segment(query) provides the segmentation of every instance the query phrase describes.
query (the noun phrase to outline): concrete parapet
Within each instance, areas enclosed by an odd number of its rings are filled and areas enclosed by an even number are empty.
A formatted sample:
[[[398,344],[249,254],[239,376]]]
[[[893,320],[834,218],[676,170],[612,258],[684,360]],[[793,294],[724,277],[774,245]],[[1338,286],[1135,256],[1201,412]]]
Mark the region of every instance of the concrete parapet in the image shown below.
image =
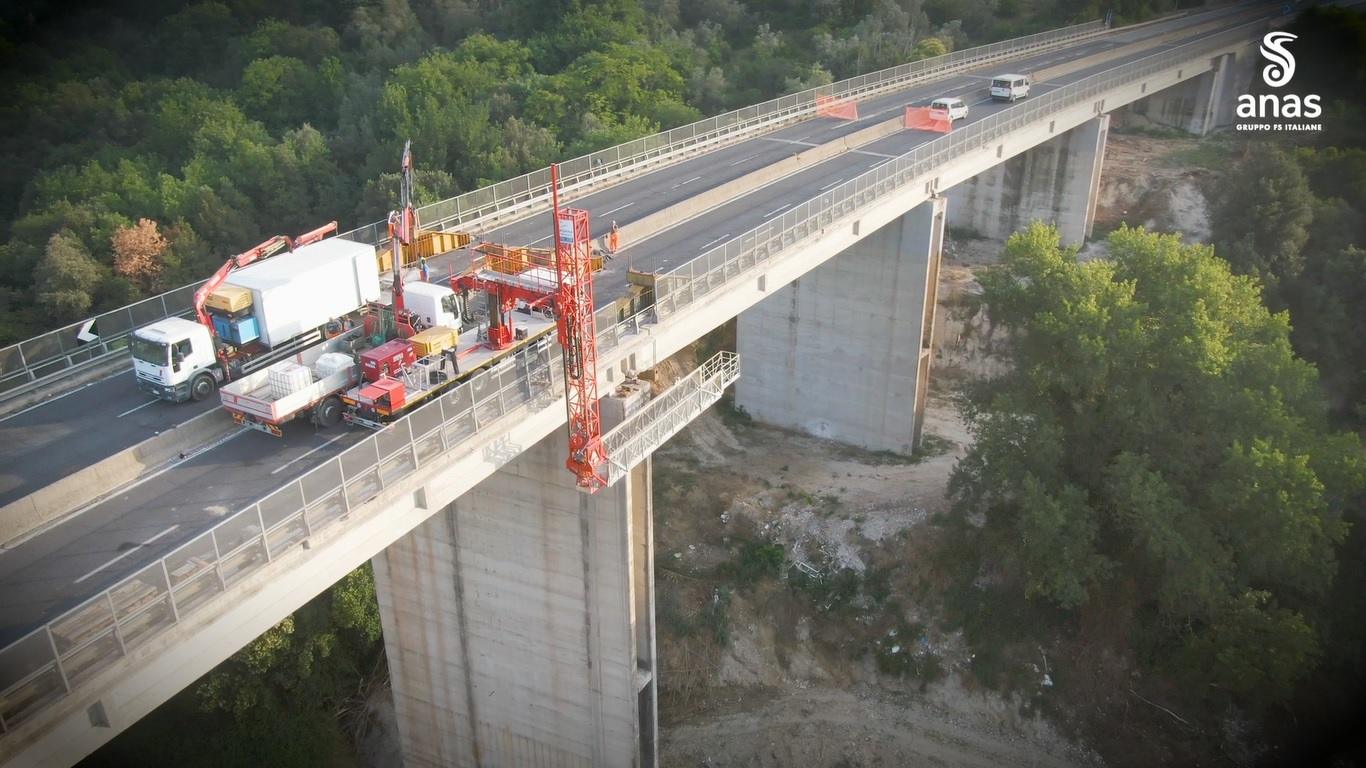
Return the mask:
[[[1050,79],[1063,76],[1089,68],[1105,62],[1151,50],[1155,44],[1165,43],[1190,37],[1194,35],[1227,26],[1231,20],[1240,18],[1251,19],[1265,16],[1265,8],[1256,8],[1234,16],[1190,27],[1183,28],[1160,36],[1155,39],[1146,39],[1090,56],[1043,69],[1030,74],[1033,83],[1043,83]],[[1124,32],[1133,28],[1125,26]]]
[[[197,417],[70,475],[0,509],[0,542],[10,542],[70,513],[78,508],[120,488],[148,471],[167,464],[183,452],[212,442],[240,428],[222,411],[217,409]]]
[[[680,223],[732,201],[778,180],[904,129],[899,117],[863,129],[837,140],[806,149],[773,164],[707,191],[683,202],[637,220],[620,228],[620,236],[623,247],[629,247]]]
[[[131,359],[126,350],[117,350],[98,360],[92,361],[62,372],[44,377],[32,383],[0,394],[0,417],[7,416],[123,371],[132,371]]]

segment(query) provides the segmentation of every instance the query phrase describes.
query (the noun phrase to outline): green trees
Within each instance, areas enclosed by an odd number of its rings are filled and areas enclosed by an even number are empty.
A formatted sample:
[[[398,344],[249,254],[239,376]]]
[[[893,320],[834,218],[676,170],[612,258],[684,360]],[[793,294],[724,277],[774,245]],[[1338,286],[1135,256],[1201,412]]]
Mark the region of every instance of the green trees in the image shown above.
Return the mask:
[[[201,679],[196,690],[203,709],[229,712],[238,718],[262,714],[257,709],[280,710],[335,705],[350,695],[357,681],[369,672],[382,653],[380,623],[371,568],[368,563],[347,575],[327,592],[270,629]]]
[[[1322,599],[1334,576],[1335,546],[1346,535],[1341,506],[1366,484],[1358,439],[1330,431],[1313,369],[1292,355],[1286,318],[1263,309],[1256,282],[1233,274],[1207,247],[1181,245],[1177,238],[1124,229],[1110,236],[1112,260],[1079,263],[1051,228],[1037,224],[1009,239],[1002,267],[983,277],[984,299],[995,322],[1012,329],[1011,373],[970,386],[961,402],[975,442],[954,472],[950,488],[958,514],[985,513],[984,552],[1014,589],[1081,615],[1105,602],[1110,614],[1130,617],[1126,633],[1146,630],[1137,652],[1143,660],[1255,709],[1282,699],[1315,660],[1315,633],[1304,615]],[[1134,601],[1117,611],[1114,600]]]
[[[1266,286],[1266,301],[1274,308],[1289,310],[1294,345],[1299,354],[1319,366],[1330,404],[1336,413],[1366,421],[1366,315],[1359,311],[1366,289],[1361,251],[1355,246],[1366,233],[1366,149],[1302,148],[1291,155],[1269,145],[1257,145],[1215,185],[1211,200],[1211,227],[1217,250],[1237,272],[1257,276]]]
[[[1314,199],[1300,166],[1290,157],[1269,145],[1254,145],[1245,159],[1223,178],[1211,212],[1211,237],[1219,254],[1231,264],[1236,272],[1256,276],[1269,287],[1275,303],[1285,306],[1279,288],[1283,282],[1297,278],[1303,268],[1302,250],[1309,236],[1309,226],[1314,217]]]
[[[56,323],[67,323],[80,319],[89,311],[94,302],[93,296],[103,276],[100,265],[93,260],[80,241],[66,230],[53,235],[49,240],[38,269],[36,285],[38,303]]]

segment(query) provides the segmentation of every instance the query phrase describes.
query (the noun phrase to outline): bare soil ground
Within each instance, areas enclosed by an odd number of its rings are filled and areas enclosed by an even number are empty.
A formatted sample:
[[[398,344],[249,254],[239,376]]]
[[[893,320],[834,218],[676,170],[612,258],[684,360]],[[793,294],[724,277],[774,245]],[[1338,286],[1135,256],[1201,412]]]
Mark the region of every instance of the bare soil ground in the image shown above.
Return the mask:
[[[715,409],[696,421],[656,456],[658,584],[661,668],[661,764],[665,766],[1092,766],[1105,762],[1081,740],[1073,705],[1123,709],[1106,750],[1159,735],[1151,720],[1168,716],[1124,692],[1128,669],[1110,659],[1085,659],[1086,648],[1054,663],[1073,675],[1089,663],[1091,680],[1074,688],[1080,698],[1050,703],[1056,718],[1041,716],[1039,702],[1050,695],[1049,660],[1042,654],[1007,694],[986,689],[975,678],[961,632],[947,631],[934,611],[942,574],[935,573],[936,513],[945,510],[948,475],[970,439],[949,397],[955,381],[1002,372],[1004,335],[996,332],[980,302],[974,270],[998,262],[1002,242],[958,239],[948,242],[941,277],[935,345],[934,385],[925,428],[932,454],[914,462],[854,450],[803,435],[746,423],[742,415]],[[1202,190],[1206,173],[1189,165],[1219,147],[1200,140],[1111,133],[1097,221],[1098,235],[1124,222],[1198,241],[1208,238],[1208,215]],[[743,581],[744,566],[762,544],[779,545],[790,564],[782,579],[762,580],[729,593],[717,580]],[[862,591],[815,587],[839,581],[841,574],[857,574]],[[1151,744],[1120,764],[1172,756]],[[1102,256],[1103,246],[1085,250],[1083,256]]]
[[[969,659],[960,636],[936,632],[934,619],[913,598],[933,572],[923,558],[936,537],[929,518],[944,508],[947,477],[968,437],[949,400],[933,396],[926,429],[943,451],[916,463],[905,463],[777,429],[758,426],[729,427],[713,410],[695,422],[656,459],[656,482],[668,482],[680,506],[657,511],[657,546],[661,575],[657,590],[662,602],[717,599],[707,570],[735,556],[739,540],[778,543],[789,558],[830,578],[843,571],[857,571],[867,582],[882,572],[889,581],[883,602],[830,609],[828,593],[805,594],[781,581],[766,581],[727,599],[728,643],[694,632],[681,636],[667,609],[661,619],[662,766],[1070,766],[1103,764],[1096,756],[1068,741],[1043,719],[1026,712],[1020,701],[981,688],[965,673]],[[934,656],[943,676],[934,682],[887,668],[882,660],[899,654]],[[704,498],[695,492],[710,479],[719,479],[726,490],[721,498]]]

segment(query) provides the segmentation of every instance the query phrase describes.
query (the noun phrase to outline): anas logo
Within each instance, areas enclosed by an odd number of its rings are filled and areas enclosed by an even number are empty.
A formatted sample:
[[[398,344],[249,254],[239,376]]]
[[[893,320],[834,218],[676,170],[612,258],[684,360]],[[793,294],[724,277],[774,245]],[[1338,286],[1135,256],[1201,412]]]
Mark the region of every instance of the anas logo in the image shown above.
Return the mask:
[[[1264,120],[1274,118],[1318,118],[1322,113],[1319,96],[1313,94],[1302,97],[1296,94],[1263,93],[1258,95],[1245,94],[1238,97],[1236,115],[1240,118],[1255,118]],[[1296,65],[1295,56],[1284,46],[1298,38],[1295,34],[1282,31],[1272,31],[1264,36],[1260,50],[1261,55],[1269,62],[1262,70],[1262,78],[1269,88],[1280,88],[1288,84],[1295,74]],[[1321,130],[1321,126],[1314,124],[1247,124],[1239,123],[1238,130]]]
[[[1263,57],[1272,62],[1263,69],[1263,79],[1268,86],[1276,88],[1286,85],[1294,75],[1295,67],[1295,60],[1293,55],[1284,48],[1284,44],[1296,39],[1296,35],[1285,32],[1276,31],[1265,35],[1260,51]]]

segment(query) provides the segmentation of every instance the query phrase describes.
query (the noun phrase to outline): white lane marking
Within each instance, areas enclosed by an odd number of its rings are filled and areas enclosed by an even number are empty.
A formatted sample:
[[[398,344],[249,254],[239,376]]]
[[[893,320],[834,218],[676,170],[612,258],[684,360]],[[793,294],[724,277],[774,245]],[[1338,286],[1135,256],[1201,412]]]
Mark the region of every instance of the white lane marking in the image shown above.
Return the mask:
[[[597,215],[601,216],[605,216],[611,214],[629,207],[635,204],[635,202],[631,202],[626,204]],[[542,238],[547,240],[548,238]]]
[[[548,235],[534,241],[532,241],[527,245],[535,245],[551,238],[554,235]]]
[[[716,243],[729,237],[729,233],[726,233],[702,246],[700,250],[705,250],[709,247]]]
[[[16,548],[57,526],[80,516],[116,495],[125,494],[173,469],[179,464],[217,447],[251,430],[246,427],[242,427],[214,441],[173,460],[157,471],[138,479],[134,482],[92,500],[82,507],[63,516],[56,518],[21,536],[6,542],[4,546],[5,551]]]
[[[323,444],[287,462],[271,472],[272,475],[277,474],[292,465],[304,459],[313,454],[326,448],[337,441],[345,437],[346,433],[334,437]]]
[[[819,191],[824,191],[842,182],[843,178],[842,177],[832,182],[822,187],[821,187]]]
[[[791,207],[791,203],[788,203],[768,213],[763,216],[765,219],[783,211],[788,208]]]
[[[692,182],[698,180],[703,177],[697,176],[685,181],[678,184],[673,185],[670,189],[676,189]]]
[[[758,137],[764,140],[811,147],[821,146],[819,144],[797,140],[791,140],[772,137]]]
[[[59,400],[89,387],[95,386],[114,378],[127,375],[127,369],[121,369],[115,372],[61,394],[50,397],[16,412],[0,417],[0,423],[35,410],[45,407]]]
[[[116,418],[121,418],[149,406],[159,402],[159,399],[155,399],[151,401],[135,407],[119,414]]]
[[[179,528],[179,524],[176,524],[155,535],[143,542],[133,547],[116,557],[75,580],[74,584],[78,584],[133,554],[142,548],[163,537]]]
[[[755,158],[758,154],[752,155],[736,161],[728,165],[730,166],[734,166],[747,161]]]
[[[869,166],[870,169],[875,168],[892,161],[897,158],[888,158],[879,161]]]

